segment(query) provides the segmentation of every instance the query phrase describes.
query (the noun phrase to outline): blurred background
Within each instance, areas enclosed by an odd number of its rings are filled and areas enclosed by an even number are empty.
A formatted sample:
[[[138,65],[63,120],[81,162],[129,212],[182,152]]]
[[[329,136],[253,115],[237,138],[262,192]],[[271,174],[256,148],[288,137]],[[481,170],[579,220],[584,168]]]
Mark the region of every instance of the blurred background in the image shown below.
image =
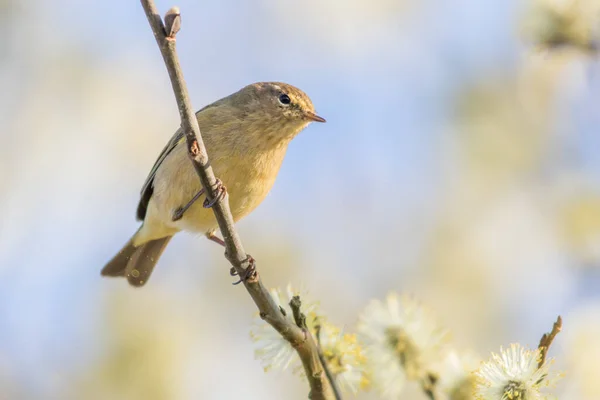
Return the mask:
[[[305,287],[331,321],[353,332],[359,312],[371,298],[383,298],[389,290],[412,294],[435,310],[441,322],[452,331],[456,348],[473,350],[484,357],[515,341],[534,348],[559,313],[565,324],[550,352],[566,375],[554,392],[562,399],[600,399],[597,375],[600,344],[600,68],[593,41],[600,14],[597,1],[439,0],[305,0],[209,1],[179,0],[183,23],[177,46],[196,109],[256,81],[275,80],[290,82],[307,92],[328,124],[311,126],[292,142],[275,187],[261,207],[238,225],[247,250],[257,259],[264,283],[273,287]],[[177,109],[162,60],[139,1],[0,0],[0,188],[0,399],[306,399],[305,383],[288,371],[263,373],[248,333],[256,310],[243,288],[232,286],[222,249],[201,237],[181,233],[168,247],[147,287],[136,291],[121,280],[100,278],[99,271],[137,228],[134,214],[142,184],[157,155],[179,124]],[[162,13],[175,3],[157,0]],[[419,390],[409,385],[407,399]],[[358,398],[378,398],[372,392]]]

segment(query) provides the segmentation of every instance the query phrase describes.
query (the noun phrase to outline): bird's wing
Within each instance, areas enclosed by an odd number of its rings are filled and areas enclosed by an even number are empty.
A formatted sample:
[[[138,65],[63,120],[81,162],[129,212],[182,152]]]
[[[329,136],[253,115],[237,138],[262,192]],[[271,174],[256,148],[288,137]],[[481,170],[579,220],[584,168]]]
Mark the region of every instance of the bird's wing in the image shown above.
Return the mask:
[[[150,172],[141,190],[141,197],[138,206],[136,215],[138,220],[143,220],[145,217],[149,201],[153,193],[153,181],[156,173],[164,160],[179,143],[185,140],[184,130],[180,128],[177,131],[161,152]],[[222,99],[204,107],[197,112],[196,113],[196,118],[204,110],[217,106],[226,100]]]
[[[153,193],[153,181],[157,171],[165,159],[170,153],[184,138],[184,133],[182,129],[179,129],[163,149],[151,170],[141,190],[141,197],[138,206],[136,215],[138,220],[143,220],[145,217],[149,201]]]

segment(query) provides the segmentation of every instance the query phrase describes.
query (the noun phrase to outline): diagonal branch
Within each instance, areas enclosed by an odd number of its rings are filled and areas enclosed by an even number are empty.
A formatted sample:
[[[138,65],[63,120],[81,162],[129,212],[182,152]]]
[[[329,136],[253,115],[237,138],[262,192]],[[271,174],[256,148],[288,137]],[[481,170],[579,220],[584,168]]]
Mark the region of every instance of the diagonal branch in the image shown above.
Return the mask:
[[[189,156],[209,199],[216,199],[213,210],[225,243],[226,257],[240,277],[246,276],[246,271],[251,265],[251,259],[245,251],[234,226],[234,221],[226,197],[220,197],[216,179],[209,161],[195,114],[193,110],[176,51],[175,35],[181,26],[181,17],[178,9],[171,9],[167,14],[167,29],[159,15],[153,0],[141,0],[142,4],[167,68],[179,110],[182,130],[185,134]],[[258,308],[262,318],[281,334],[296,350],[302,362],[311,388],[309,398],[316,400],[329,400],[335,398],[332,389],[319,358],[317,345],[310,332],[302,329],[284,317],[261,281],[259,276],[257,272],[244,281],[244,285]]]

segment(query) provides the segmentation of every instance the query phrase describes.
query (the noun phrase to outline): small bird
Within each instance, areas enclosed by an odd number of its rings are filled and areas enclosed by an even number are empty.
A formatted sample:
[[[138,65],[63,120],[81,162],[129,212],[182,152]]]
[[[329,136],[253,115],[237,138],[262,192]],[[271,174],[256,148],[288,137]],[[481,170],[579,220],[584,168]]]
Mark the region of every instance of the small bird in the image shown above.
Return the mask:
[[[311,122],[326,122],[316,114],[311,100],[303,91],[289,84],[276,82],[262,82],[249,85],[236,92],[201,109],[196,115],[206,149],[215,173],[226,189],[233,218],[237,221],[249,214],[264,200],[274,183],[290,141]],[[157,261],[172,237],[179,231],[203,233],[210,239],[218,243],[223,243],[215,234],[218,226],[212,210],[208,209],[206,202],[194,201],[203,193],[201,184],[187,153],[186,140],[183,131],[179,129],[161,152],[142,188],[140,201],[137,210],[137,219],[143,221],[139,229],[125,245],[107,264],[102,270],[101,275],[126,277],[132,286],[142,286],[147,282]]]

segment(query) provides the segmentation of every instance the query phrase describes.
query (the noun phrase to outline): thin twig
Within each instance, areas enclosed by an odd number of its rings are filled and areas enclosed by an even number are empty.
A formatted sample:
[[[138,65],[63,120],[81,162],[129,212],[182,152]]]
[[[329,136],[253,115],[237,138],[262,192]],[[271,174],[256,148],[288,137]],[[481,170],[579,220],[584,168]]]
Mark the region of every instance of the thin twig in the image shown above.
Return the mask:
[[[175,24],[178,29],[181,24],[181,17],[178,11],[171,24],[168,37],[164,25],[153,0],[140,0],[142,4],[167,68],[180,113],[181,127],[185,134],[189,156],[209,199],[216,199],[218,192],[216,181],[201,135],[197,120],[193,110],[176,51]],[[303,364],[310,386],[309,398],[316,400],[330,400],[335,398],[332,386],[324,371],[318,355],[317,345],[312,335],[297,326],[282,314],[256,272],[251,278],[244,281],[244,285],[261,313],[261,317],[276,329],[296,350]],[[234,221],[226,198],[219,198],[212,207],[226,246],[226,257],[240,276],[245,276],[245,271],[250,265],[250,258],[245,252],[234,226]]]
[[[550,333],[545,333],[540,340],[539,346],[538,346],[541,355],[540,360],[538,364],[538,368],[541,368],[544,364],[546,360],[549,349],[553,341],[557,334],[561,331],[562,327],[562,319],[559,315],[557,319],[553,325],[552,329]]]
[[[317,342],[318,347],[317,348],[319,358],[324,369],[328,379],[331,384],[336,400],[342,400],[341,393],[336,380],[335,377],[331,371],[328,363],[323,353],[320,335],[321,331],[321,326],[318,322],[315,327],[315,334]]]

